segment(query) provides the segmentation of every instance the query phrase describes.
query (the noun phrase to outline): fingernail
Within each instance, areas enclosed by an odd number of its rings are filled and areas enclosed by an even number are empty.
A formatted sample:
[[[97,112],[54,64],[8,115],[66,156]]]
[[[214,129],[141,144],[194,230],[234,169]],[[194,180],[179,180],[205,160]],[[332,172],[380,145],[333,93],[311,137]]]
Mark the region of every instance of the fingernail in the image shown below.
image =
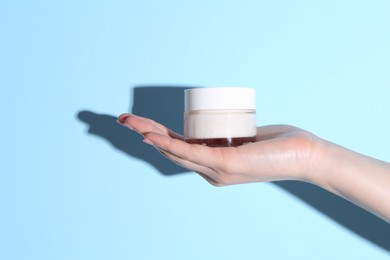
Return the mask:
[[[119,124],[128,128],[131,130],[135,131],[133,127],[130,125],[125,123],[121,123],[121,121],[119,120],[115,121]]]
[[[121,114],[123,115],[119,116],[118,121],[118,123],[123,124],[125,123],[126,119],[130,117],[130,115],[128,114]]]

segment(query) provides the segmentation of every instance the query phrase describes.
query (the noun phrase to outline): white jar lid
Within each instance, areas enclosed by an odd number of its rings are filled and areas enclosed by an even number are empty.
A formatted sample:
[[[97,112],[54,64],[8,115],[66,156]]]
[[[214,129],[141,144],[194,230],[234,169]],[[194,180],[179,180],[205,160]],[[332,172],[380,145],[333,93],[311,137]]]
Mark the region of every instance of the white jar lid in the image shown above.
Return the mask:
[[[255,88],[233,87],[219,87],[217,88],[201,88],[185,89],[185,111],[198,110],[223,109],[247,109],[256,110]]]

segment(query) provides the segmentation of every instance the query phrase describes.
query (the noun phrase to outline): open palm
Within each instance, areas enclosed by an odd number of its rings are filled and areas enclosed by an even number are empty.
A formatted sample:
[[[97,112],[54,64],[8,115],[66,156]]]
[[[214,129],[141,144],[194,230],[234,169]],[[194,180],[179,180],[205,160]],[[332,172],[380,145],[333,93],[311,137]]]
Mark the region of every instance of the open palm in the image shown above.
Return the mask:
[[[176,163],[199,174],[209,182],[216,186],[221,186],[242,183],[280,180],[291,179],[304,179],[305,174],[309,171],[317,157],[316,148],[319,138],[304,130],[292,126],[284,125],[275,125],[258,127],[256,142],[237,147],[211,147],[195,144],[189,144],[184,141],[183,137],[173,132],[169,129],[153,120],[129,114],[124,114],[119,117],[118,122],[133,130],[137,131],[145,137],[144,142],[153,145],[164,155]]]

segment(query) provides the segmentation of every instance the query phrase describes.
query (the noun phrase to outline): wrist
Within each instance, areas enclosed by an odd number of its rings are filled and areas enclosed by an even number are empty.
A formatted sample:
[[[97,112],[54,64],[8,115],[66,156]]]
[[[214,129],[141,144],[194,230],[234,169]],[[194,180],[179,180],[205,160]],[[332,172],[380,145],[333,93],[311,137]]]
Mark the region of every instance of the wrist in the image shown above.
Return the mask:
[[[308,171],[305,176],[307,181],[332,192],[341,196],[343,192],[340,191],[339,186],[345,182],[354,175],[362,168],[364,168],[367,158],[364,156],[332,142],[320,138],[316,151],[313,155],[313,159]]]
[[[342,148],[335,144],[320,138],[314,135],[313,140],[312,148],[308,157],[307,167],[303,170],[301,178],[302,180],[313,184],[318,186],[325,187],[329,185],[329,173],[334,172],[334,168],[336,168],[337,160],[336,162],[335,157],[340,156],[340,149]]]

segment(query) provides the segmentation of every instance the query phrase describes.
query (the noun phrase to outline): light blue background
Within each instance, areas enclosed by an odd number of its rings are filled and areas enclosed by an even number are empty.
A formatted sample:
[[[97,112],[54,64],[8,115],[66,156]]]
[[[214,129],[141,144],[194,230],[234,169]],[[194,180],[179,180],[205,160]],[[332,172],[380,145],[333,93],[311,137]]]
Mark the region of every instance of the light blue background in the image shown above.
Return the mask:
[[[288,123],[307,129],[324,138],[377,158],[390,162],[390,122],[388,113],[390,109],[390,1],[177,1],[1,1],[0,6],[0,112],[1,118],[0,211],[0,259],[390,259],[390,233],[382,237],[382,247],[353,231],[280,187],[269,183],[261,183],[219,188],[212,187],[193,173],[164,175],[144,160],[130,156],[114,147],[106,139],[87,133],[88,125],[77,118],[80,111],[116,116],[131,109],[133,102],[132,89],[137,86],[251,86],[257,89],[258,124]]]

